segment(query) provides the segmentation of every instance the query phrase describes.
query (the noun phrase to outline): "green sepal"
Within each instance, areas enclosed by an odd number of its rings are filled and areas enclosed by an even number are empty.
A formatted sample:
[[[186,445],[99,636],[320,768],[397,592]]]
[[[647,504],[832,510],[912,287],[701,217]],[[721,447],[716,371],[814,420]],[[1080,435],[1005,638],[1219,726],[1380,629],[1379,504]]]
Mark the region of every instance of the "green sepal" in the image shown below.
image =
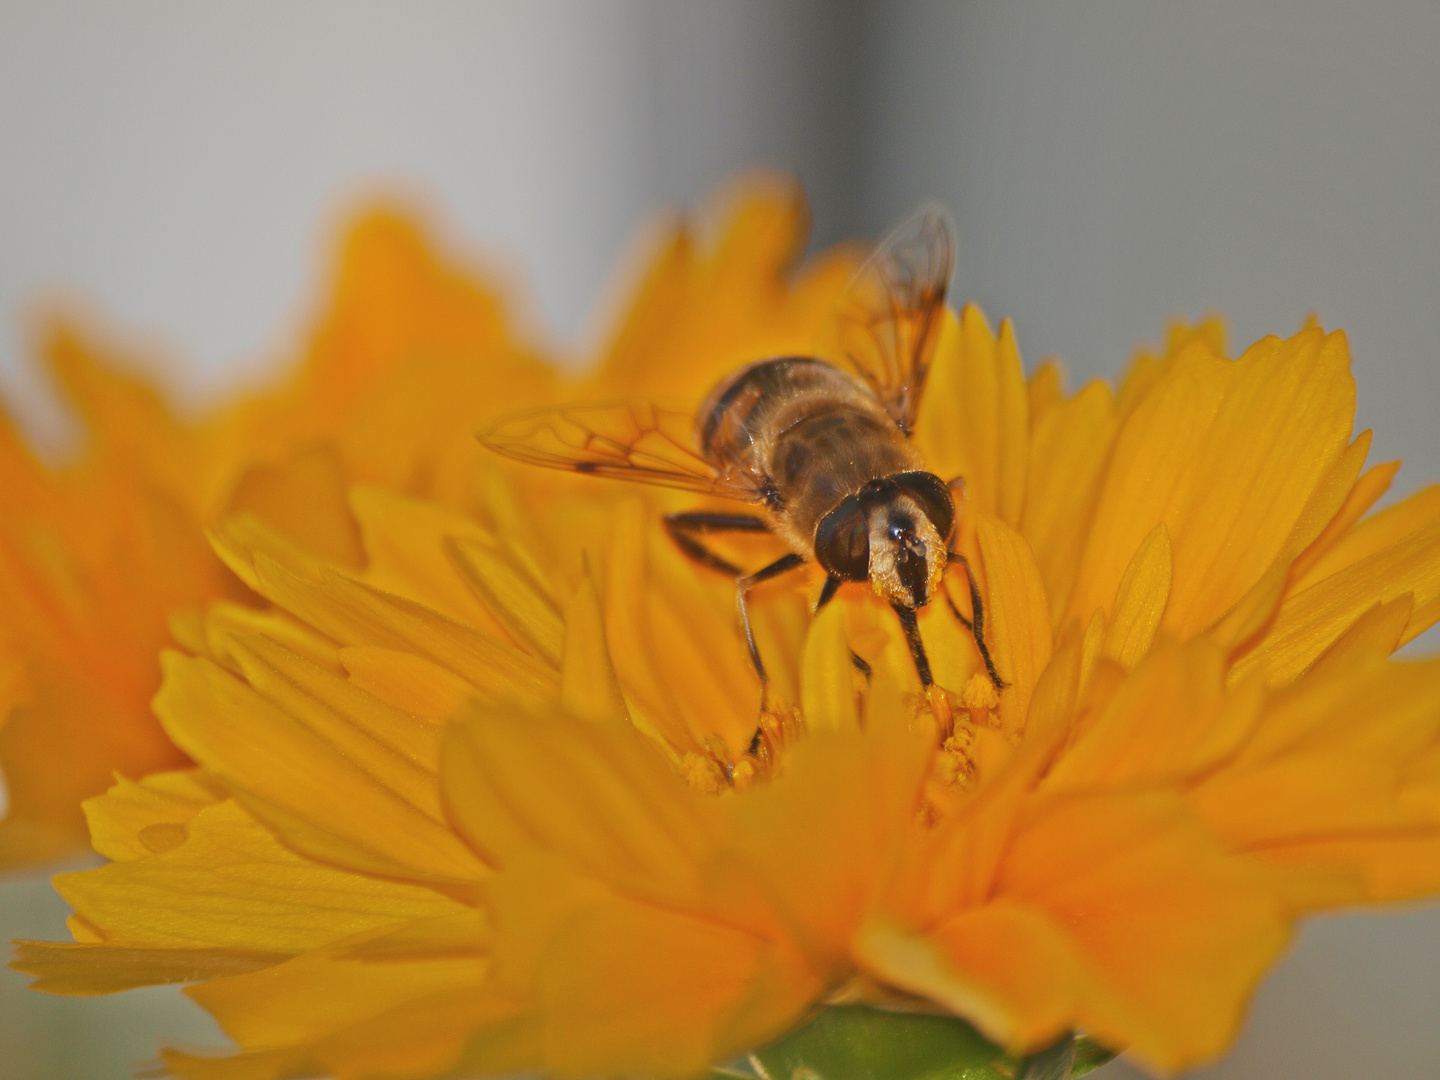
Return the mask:
[[[1022,1080],[1027,1074],[1078,1078],[1114,1056],[1087,1039],[1066,1039],[1049,1050],[1024,1061],[1011,1057],[962,1020],[951,1016],[887,1011],[861,1006],[834,1006],[823,1009],[810,1022],[750,1056],[750,1065],[761,1080]],[[714,1070],[713,1080],[735,1080],[746,1075],[743,1067]],[[1046,1063],[1064,1063],[1058,1073]]]
[[[1088,1037],[1076,1039],[1074,1060],[1070,1074],[1072,1078],[1082,1077],[1103,1065],[1108,1063],[1116,1057],[1116,1052],[1105,1047]]]

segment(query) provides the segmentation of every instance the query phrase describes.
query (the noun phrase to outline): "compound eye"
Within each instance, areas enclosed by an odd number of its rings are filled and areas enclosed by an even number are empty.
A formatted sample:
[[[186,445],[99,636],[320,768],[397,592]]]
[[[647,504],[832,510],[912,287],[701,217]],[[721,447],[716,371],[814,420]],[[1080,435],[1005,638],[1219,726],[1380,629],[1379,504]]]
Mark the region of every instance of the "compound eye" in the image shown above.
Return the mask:
[[[869,541],[867,520],[859,499],[852,495],[844,500],[820,521],[815,534],[815,551],[817,560],[827,572],[846,581],[865,581],[869,575]]]
[[[954,523],[955,515],[954,503],[949,487],[937,476],[929,472],[915,471],[895,475],[890,478],[898,488],[916,500],[942,539],[949,540]]]

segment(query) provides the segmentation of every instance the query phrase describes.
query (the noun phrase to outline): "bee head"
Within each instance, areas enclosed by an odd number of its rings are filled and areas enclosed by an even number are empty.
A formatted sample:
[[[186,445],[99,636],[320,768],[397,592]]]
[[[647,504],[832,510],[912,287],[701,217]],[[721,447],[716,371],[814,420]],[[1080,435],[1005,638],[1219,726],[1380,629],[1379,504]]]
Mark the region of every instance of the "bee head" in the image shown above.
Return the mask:
[[[816,558],[828,573],[845,581],[870,581],[876,593],[889,601],[914,609],[923,606],[934,594],[948,561],[948,536],[954,525],[954,507],[947,486],[931,473],[910,472],[870,482],[863,490],[846,498],[818,524],[814,545]]]
[[[868,575],[875,593],[887,600],[913,609],[923,606],[930,598],[940,581],[948,558],[945,543],[932,522],[909,495],[899,494],[885,504],[872,508],[868,523],[869,557]]]

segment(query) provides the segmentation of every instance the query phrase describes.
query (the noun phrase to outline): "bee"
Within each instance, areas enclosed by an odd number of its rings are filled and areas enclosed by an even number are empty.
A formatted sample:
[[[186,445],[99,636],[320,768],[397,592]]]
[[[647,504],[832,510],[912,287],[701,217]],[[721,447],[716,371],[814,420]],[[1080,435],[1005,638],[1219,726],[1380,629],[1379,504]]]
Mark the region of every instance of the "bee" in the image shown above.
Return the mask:
[[[881,243],[856,272],[836,303],[832,328],[845,368],[814,356],[785,356],[756,360],[723,379],[693,415],[644,402],[566,407],[515,416],[480,434],[481,443],[502,455],[536,465],[677,488],[754,504],[758,513],[679,512],[665,515],[663,524],[680,551],[700,565],[735,579],[740,621],[755,671],[764,687],[768,676],[750,624],[747,596],[755,586],[815,561],[827,575],[814,609],[818,613],[844,584],[866,582],[891,606],[900,621],[920,682],[928,692],[934,681],[917,622],[917,611],[941,593],[972,634],[993,685],[1004,688],[985,643],[982,598],[965,557],[954,550],[960,478],[947,482],[928,470],[911,438],[938,335],[953,266],[954,233],[944,209],[928,205],[910,217]],[[747,573],[705,544],[707,533],[772,533],[790,551],[757,571]],[[967,573],[973,616],[966,620],[941,584],[946,569],[957,564]],[[868,676],[868,665],[852,652],[856,666]]]

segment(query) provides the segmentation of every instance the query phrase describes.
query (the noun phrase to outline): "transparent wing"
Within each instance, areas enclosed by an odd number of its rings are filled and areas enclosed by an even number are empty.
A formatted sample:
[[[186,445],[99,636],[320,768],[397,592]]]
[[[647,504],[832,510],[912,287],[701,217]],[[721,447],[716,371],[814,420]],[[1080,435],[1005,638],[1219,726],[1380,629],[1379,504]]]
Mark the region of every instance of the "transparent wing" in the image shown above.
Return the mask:
[[[953,267],[954,251],[953,229],[948,213],[937,204],[926,204],[885,238],[858,270],[837,303],[833,324],[833,349],[871,388],[900,428],[909,435],[916,417],[935,346]]]
[[[754,502],[763,501],[764,478],[740,464],[719,471],[693,450],[694,418],[688,413],[643,402],[607,405],[583,405],[533,412],[511,417],[478,434],[481,444],[503,455],[527,463],[579,473],[633,481]]]

